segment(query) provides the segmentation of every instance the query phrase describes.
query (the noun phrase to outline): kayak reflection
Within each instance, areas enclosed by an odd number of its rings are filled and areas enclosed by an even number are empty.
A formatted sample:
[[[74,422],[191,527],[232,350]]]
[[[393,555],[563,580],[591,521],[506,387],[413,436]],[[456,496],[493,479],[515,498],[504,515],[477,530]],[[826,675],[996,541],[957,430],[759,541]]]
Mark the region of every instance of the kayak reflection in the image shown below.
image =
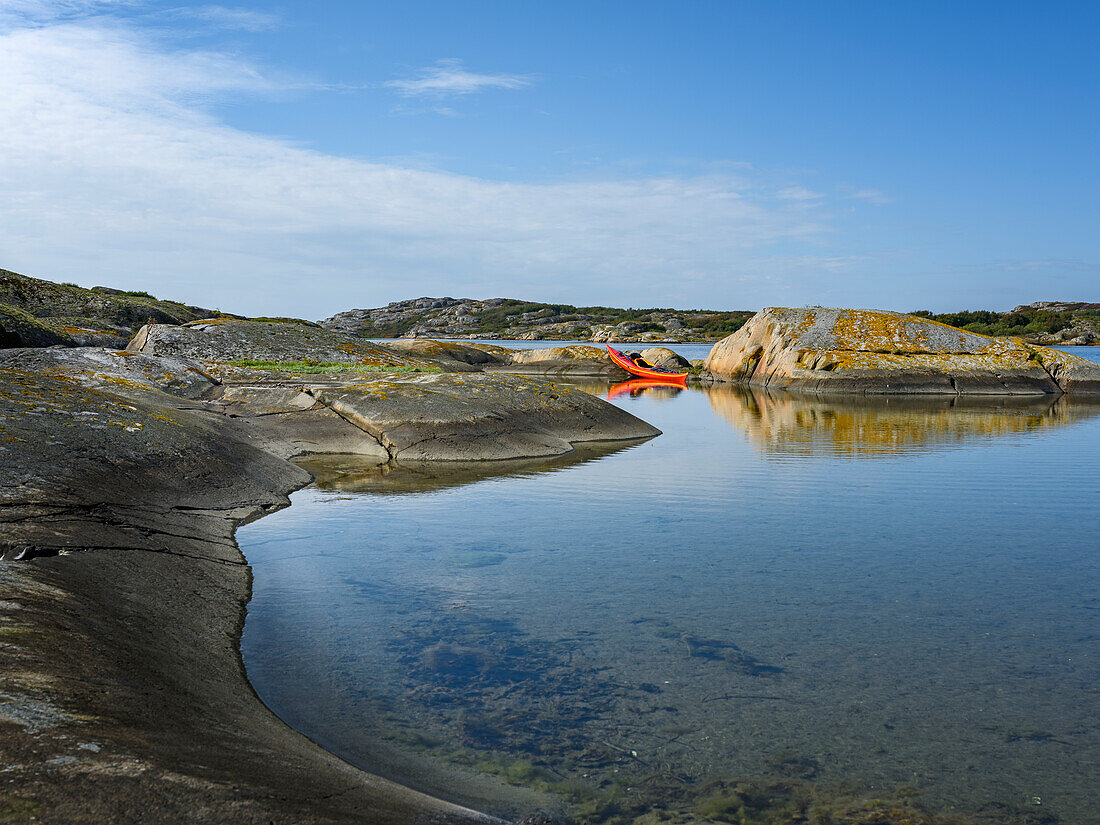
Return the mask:
[[[662,395],[666,397],[671,397],[676,395],[686,388],[686,379],[682,378],[676,379],[669,378],[661,379],[637,378],[612,385],[608,390],[606,397],[609,401],[624,395],[632,397],[637,397],[650,390],[652,395]]]

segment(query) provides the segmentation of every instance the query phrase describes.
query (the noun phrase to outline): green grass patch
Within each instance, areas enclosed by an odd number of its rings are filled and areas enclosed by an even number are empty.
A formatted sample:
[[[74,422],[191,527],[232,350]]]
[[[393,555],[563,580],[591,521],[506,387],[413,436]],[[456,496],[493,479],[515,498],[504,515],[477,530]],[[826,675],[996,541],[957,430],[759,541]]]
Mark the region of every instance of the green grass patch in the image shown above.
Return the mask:
[[[432,367],[407,365],[401,366],[368,365],[348,362],[287,361],[283,362],[249,359],[243,359],[227,362],[233,366],[244,367],[268,371],[317,374],[352,373],[442,373],[443,370]]]
[[[289,324],[294,324],[321,329],[321,325],[317,323],[303,319],[287,317],[277,317],[261,316],[246,319],[253,322],[276,324],[282,323]]]

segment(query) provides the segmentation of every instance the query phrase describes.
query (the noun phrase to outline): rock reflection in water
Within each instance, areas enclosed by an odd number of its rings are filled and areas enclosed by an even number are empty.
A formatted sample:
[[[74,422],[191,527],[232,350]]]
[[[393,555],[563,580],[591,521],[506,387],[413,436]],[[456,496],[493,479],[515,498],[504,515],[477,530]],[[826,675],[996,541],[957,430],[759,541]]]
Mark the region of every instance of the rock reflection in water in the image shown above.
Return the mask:
[[[810,397],[733,387],[689,388],[671,399],[625,394],[615,401],[665,432],[644,446],[590,446],[550,461],[424,467],[365,464],[350,458],[303,461],[319,484],[295,494],[294,506],[243,528],[238,536],[257,577],[242,646],[251,679],[263,699],[290,724],[358,766],[504,818],[536,810],[599,825],[816,822],[1017,825],[1092,823],[1100,803],[1096,638],[1095,461],[1100,451],[1100,406],[1063,399],[853,399]],[[588,382],[582,389],[606,396],[608,382]],[[899,461],[847,461],[894,455]]]
[[[715,412],[773,454],[837,456],[855,458],[874,458],[961,447],[965,442],[1025,434],[1037,430],[1063,426],[1100,414],[1100,400],[1074,400],[1067,396],[1011,397],[998,398],[929,396],[908,398],[831,397],[770,391],[757,387],[712,385],[702,389]]]
[[[352,455],[318,455],[299,458],[295,462],[315,477],[314,487],[324,490],[348,493],[370,493],[386,495],[415,494],[463,486],[492,478],[521,477],[559,471],[619,452],[644,442],[640,441],[591,442],[576,445],[574,451],[558,457],[472,462],[451,462],[407,463],[381,462],[370,456]]]

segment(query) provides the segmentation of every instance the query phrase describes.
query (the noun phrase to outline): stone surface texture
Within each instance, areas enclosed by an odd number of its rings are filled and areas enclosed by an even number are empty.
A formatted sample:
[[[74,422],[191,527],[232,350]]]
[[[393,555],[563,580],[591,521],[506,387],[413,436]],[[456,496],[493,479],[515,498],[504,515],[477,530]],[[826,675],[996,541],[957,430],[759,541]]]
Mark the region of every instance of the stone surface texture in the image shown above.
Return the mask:
[[[533,303],[497,298],[483,300],[423,297],[390,303],[386,307],[347,310],[320,322],[325,328],[365,337],[399,336],[414,338],[441,338],[547,340],[607,342],[657,342],[662,341],[715,340],[718,336],[708,330],[716,320],[742,321],[752,314],[746,311],[673,310],[669,309],[636,310],[602,307],[579,308],[562,305]]]
[[[939,394],[1036,395],[1069,392],[1100,392],[1100,366],[1076,356],[1013,339],[985,337],[915,316],[877,310],[811,308],[770,308],[762,310],[737,332],[714,345],[703,367],[708,379],[803,391],[867,394]]]
[[[641,351],[642,357],[649,363],[660,368],[675,371],[688,371],[691,367],[691,362],[666,347],[651,347]]]
[[[502,370],[527,374],[560,375],[569,375],[581,377],[602,377],[621,378],[628,375],[613,363],[605,348],[582,345],[513,351]]]
[[[307,390],[323,404],[377,438],[392,458],[405,461],[455,461],[494,460],[559,455],[571,452],[575,443],[645,438],[660,434],[655,428],[585,392],[541,379],[499,375],[434,375],[430,374],[361,381],[331,388],[315,387]]]
[[[156,356],[170,356],[198,360],[227,362],[247,359],[278,362],[309,361],[359,364],[373,366],[431,366],[424,359],[402,354],[354,337],[315,326],[292,322],[264,322],[227,319],[209,319],[182,325],[155,324],[142,327],[126,348],[130,351]]]

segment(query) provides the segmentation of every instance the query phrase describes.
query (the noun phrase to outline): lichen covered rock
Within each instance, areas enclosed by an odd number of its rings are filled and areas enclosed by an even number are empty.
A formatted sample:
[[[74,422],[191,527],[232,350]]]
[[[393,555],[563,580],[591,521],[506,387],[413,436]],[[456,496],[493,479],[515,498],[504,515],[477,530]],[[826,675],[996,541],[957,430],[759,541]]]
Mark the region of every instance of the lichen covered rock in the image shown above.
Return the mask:
[[[992,338],[958,329],[923,318],[887,311],[815,308],[765,308],[737,332],[714,345],[703,367],[709,379],[804,391],[867,394],[937,394],[1036,395],[1069,392],[1100,392],[1100,366],[1067,353],[1026,344],[1018,339]]]
[[[588,377],[621,377],[627,374],[614,365],[605,349],[586,345],[568,346],[515,351],[503,369],[510,372],[518,372],[527,374],[564,375]]]
[[[207,361],[230,362],[245,360],[280,362],[314,361],[319,362],[342,362],[375,366],[430,366],[429,362],[411,355],[405,355],[344,334],[297,322],[262,322],[217,318],[180,325],[153,324],[142,327],[127,347],[129,351],[158,356],[169,356]]]
[[[69,283],[59,284],[0,269],[0,304],[6,305],[8,311],[0,314],[10,316],[12,308],[35,320],[60,338],[53,340],[22,336],[22,343],[10,343],[6,346],[47,346],[58,344],[69,346],[102,346],[123,347],[140,325],[148,323],[178,324],[213,315],[222,315],[216,311],[156,298],[142,292],[130,292],[102,287],[88,289]]]
[[[447,341],[439,341],[422,338],[418,339],[396,339],[386,342],[385,349],[440,362],[454,362],[472,365],[499,364],[507,362],[512,351],[502,347],[487,345],[472,345]]]
[[[664,347],[651,347],[641,351],[642,357],[649,363],[659,368],[678,372],[687,371],[692,367],[690,362],[672,350]]]
[[[393,458],[402,461],[473,461],[561,455],[571,452],[576,443],[651,438],[660,431],[623,410],[585,392],[544,380],[497,374],[429,374],[360,381],[333,387],[315,386],[307,390],[323,404],[379,440]]]
[[[16,307],[0,303],[0,348],[45,347],[58,345],[65,346],[72,346],[74,342],[71,338],[53,326]]]

